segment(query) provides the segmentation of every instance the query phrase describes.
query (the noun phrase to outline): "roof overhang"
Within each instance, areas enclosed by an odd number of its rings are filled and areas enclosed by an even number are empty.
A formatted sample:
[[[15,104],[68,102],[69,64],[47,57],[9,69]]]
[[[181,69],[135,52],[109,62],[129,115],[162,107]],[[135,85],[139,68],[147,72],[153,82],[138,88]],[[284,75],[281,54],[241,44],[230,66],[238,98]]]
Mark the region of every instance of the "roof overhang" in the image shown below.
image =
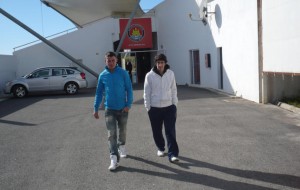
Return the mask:
[[[41,0],[41,2],[52,8],[64,16],[72,22],[78,27],[82,27],[87,24],[100,20],[107,17],[121,18],[125,18],[129,17],[131,13],[135,8],[139,0],[83,0],[85,1],[79,0]],[[136,12],[135,16],[138,17],[143,15],[144,13],[140,6]]]

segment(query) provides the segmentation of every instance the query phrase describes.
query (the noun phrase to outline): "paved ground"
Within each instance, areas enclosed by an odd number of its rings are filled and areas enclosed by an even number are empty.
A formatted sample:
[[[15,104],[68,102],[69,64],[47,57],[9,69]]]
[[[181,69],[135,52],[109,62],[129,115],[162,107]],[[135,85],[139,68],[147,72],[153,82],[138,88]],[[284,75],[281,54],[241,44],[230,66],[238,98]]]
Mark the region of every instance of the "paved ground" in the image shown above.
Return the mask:
[[[169,163],[167,157],[157,157],[148,119],[143,103],[141,88],[136,87],[134,92],[135,100],[128,120],[128,138],[127,147],[129,154],[128,159],[121,159],[121,165],[116,172],[108,172],[109,160],[105,124],[103,120],[103,110],[101,120],[95,120],[92,116],[92,110],[94,95],[94,89],[85,90],[74,96],[67,96],[62,93],[47,95],[31,96],[24,99],[8,99],[0,102],[0,189],[7,190],[74,190],[107,189],[116,190],[120,189],[133,190],[138,189],[145,190],[191,189],[264,190],[300,189],[300,115],[287,111],[276,106],[258,104],[241,99],[235,99],[203,89],[180,86],[178,90],[179,97],[177,130],[177,134],[181,161],[177,164]]]

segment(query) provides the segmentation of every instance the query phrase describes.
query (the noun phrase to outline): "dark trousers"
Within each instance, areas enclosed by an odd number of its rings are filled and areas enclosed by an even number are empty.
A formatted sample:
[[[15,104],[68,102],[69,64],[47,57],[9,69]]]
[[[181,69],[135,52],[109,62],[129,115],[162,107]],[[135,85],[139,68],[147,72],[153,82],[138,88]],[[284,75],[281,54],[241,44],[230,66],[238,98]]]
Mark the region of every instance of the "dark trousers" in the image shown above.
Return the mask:
[[[168,152],[168,156],[170,160],[172,156],[178,156],[179,152],[178,143],[177,145],[176,136],[176,131],[175,127],[177,114],[177,109],[175,105],[172,105],[167,107],[161,108],[151,107],[151,108],[148,113],[151,124],[153,135],[154,140],[156,145],[159,150],[164,151],[165,149],[165,142],[162,131],[163,125],[164,125],[166,139],[167,139]]]

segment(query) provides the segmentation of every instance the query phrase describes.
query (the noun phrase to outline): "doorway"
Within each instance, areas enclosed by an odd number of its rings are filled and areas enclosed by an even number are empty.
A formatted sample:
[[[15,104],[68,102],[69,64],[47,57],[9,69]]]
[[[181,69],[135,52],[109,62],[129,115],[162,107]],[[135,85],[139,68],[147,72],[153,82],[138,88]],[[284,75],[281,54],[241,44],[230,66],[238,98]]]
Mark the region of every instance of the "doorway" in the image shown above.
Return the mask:
[[[131,52],[120,52],[121,67],[129,72],[129,67],[128,66],[130,62],[131,68],[131,79],[133,84],[142,83],[144,83],[145,77],[147,73],[151,70],[151,53],[146,51],[140,52],[135,52],[129,51]],[[126,66],[127,64],[127,68]]]
[[[191,84],[200,84],[201,80],[200,82],[200,54],[199,50],[190,50],[190,55],[191,71]]]
[[[220,48],[217,48],[218,54],[218,64],[219,62],[218,73],[219,78],[218,81],[218,87],[219,89],[223,89],[223,66],[222,51],[222,47],[218,47]]]

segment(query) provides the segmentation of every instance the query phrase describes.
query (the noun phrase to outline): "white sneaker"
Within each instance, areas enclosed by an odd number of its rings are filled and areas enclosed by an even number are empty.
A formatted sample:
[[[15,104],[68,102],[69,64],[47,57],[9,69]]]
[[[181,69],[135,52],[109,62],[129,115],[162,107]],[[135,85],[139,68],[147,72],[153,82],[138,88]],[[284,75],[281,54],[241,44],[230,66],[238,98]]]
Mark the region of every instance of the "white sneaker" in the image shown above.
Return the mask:
[[[124,145],[120,145],[118,150],[121,158],[126,158],[127,157],[126,150]]]
[[[111,162],[109,168],[107,168],[111,171],[116,169],[119,165],[117,161],[117,156],[115,155],[110,155]]]
[[[173,162],[178,162],[179,160],[177,157],[173,156],[170,161]]]
[[[164,156],[164,151],[162,151],[158,150],[157,152],[157,156],[162,157]]]

